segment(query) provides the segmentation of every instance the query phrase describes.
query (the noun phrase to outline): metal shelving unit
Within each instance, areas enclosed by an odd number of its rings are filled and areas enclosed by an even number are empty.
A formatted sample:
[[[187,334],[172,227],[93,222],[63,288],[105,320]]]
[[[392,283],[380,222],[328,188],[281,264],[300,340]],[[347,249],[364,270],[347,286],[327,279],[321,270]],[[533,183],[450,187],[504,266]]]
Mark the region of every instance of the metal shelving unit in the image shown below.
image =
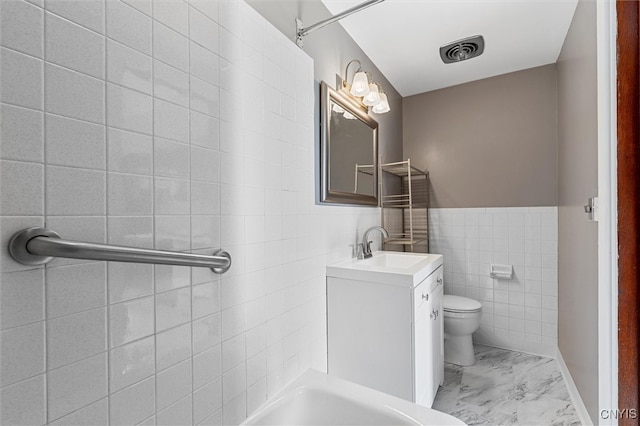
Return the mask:
[[[411,161],[408,159],[404,161],[380,164],[380,193],[381,223],[389,232],[389,237],[384,239],[384,247],[393,246],[401,246],[403,251],[416,251],[417,247],[425,247],[425,251],[428,252],[428,203],[429,199],[428,184],[428,172],[419,169],[411,165]]]

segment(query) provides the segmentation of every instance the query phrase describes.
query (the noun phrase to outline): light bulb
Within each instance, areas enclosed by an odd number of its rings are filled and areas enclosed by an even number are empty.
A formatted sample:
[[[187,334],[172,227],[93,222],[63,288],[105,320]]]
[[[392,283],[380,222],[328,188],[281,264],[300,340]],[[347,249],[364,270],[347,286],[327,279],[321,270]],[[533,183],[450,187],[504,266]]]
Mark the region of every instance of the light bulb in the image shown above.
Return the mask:
[[[372,111],[375,113],[380,114],[390,111],[390,108],[386,94],[384,92],[380,92],[380,102],[376,105],[372,107]]]
[[[345,111],[343,115],[344,118],[347,119],[352,120],[356,118],[355,116],[348,111]]]
[[[353,96],[362,97],[368,94],[369,90],[369,85],[368,78],[365,71],[359,71],[354,75],[352,86],[350,92]]]
[[[380,97],[377,84],[373,83],[370,83],[369,86],[370,91],[363,99],[363,101],[364,105],[368,106],[372,106],[377,105],[380,101]]]
[[[345,111],[341,106],[337,104],[333,104],[332,110],[335,112],[340,114],[345,112]]]

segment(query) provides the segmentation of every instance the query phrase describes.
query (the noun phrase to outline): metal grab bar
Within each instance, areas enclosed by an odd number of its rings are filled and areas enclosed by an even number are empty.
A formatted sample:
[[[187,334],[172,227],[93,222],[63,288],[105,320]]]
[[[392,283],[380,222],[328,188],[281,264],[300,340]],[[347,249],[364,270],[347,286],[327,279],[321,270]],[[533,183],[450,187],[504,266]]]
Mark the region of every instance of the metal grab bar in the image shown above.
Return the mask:
[[[231,255],[223,250],[219,250],[211,255],[205,255],[111,245],[81,242],[60,239],[60,235],[49,229],[38,227],[22,229],[12,237],[9,244],[9,251],[14,260],[24,265],[41,265],[50,262],[54,257],[73,258],[77,259],[141,263],[162,264],[183,266],[208,267],[217,274],[221,274],[227,271],[231,265]]]

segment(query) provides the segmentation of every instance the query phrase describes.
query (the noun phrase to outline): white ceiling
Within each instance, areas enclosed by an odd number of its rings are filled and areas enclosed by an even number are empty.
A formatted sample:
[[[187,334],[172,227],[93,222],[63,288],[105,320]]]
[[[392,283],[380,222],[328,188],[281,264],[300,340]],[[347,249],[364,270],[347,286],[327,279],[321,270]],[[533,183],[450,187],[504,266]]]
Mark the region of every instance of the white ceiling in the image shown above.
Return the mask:
[[[579,0],[387,0],[340,20],[339,22],[403,97],[493,76],[556,62]],[[476,35],[483,35],[485,43],[484,53],[480,56],[457,63],[444,64],[439,55],[439,47],[453,41]],[[331,13],[336,14],[363,2],[363,0],[322,0]]]

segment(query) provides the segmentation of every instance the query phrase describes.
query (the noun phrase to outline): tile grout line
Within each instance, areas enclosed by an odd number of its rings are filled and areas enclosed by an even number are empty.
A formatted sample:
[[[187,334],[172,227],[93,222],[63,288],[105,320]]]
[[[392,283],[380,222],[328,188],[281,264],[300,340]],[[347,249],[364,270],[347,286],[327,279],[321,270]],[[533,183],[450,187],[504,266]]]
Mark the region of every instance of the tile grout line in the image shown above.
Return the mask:
[[[224,357],[223,344],[223,316],[222,301],[223,281],[222,276],[217,277],[218,283],[218,314],[220,319],[219,323],[220,337],[220,373],[218,377],[220,382],[220,408],[212,413],[207,418],[219,411],[221,419],[224,419],[224,368],[223,361]],[[218,187],[217,198],[217,213],[219,218],[218,222],[219,230],[219,239],[218,244],[222,246],[222,220],[221,213],[222,209],[221,205],[222,199],[222,178],[220,177],[217,183]],[[221,67],[222,69],[221,56],[219,50],[219,36],[220,26],[217,21],[215,24],[218,31],[218,41],[217,52],[214,52],[218,60],[216,64],[218,77],[218,104],[220,104],[220,96],[221,90],[220,83]],[[218,120],[218,149],[220,161],[222,160],[220,153],[222,145],[221,137],[222,135],[222,123],[220,111],[218,111],[218,117],[215,118]],[[219,20],[219,12],[220,2],[218,2],[218,22]]]
[[[187,29],[188,57],[187,62],[188,74],[188,101],[189,121],[188,138],[189,154],[188,158],[189,176],[189,230],[190,252],[193,252],[193,215],[192,206],[193,202],[192,185],[193,178],[192,163],[192,126],[191,85],[192,71],[191,67],[192,43],[190,35],[191,31],[191,5],[187,3]],[[190,343],[189,348],[191,368],[191,423],[195,425],[195,400],[194,396],[195,388],[195,369],[193,345],[194,338],[193,325],[194,320],[193,293],[193,266],[190,270],[190,301]]]
[[[47,144],[48,136],[46,131],[47,127],[47,109],[46,105],[47,97],[46,93],[47,87],[46,81],[47,77],[47,70],[46,25],[46,2],[42,9],[42,35],[41,37],[43,49],[43,56],[42,85],[43,95],[42,100],[43,122],[42,120],[43,132],[43,225],[46,229],[47,223],[47,169]],[[49,330],[48,311],[48,300],[49,292],[47,282],[48,282],[49,268],[45,264],[44,269],[44,319],[45,323],[44,338],[44,363],[45,373],[44,378],[45,418],[45,424],[49,424],[50,420],[49,383],[48,335]]]
[[[107,46],[108,42],[107,31],[108,26],[107,11],[107,0],[102,1],[104,13],[103,19],[104,29],[104,65],[105,69],[103,90],[104,96],[104,137],[105,145],[104,149],[105,159],[105,197],[104,201],[105,215],[105,244],[109,241],[110,230],[109,223],[109,189],[110,185],[109,160],[108,109],[109,101],[107,87],[107,81],[108,77],[107,64],[109,59]],[[111,358],[112,354],[111,347],[111,308],[110,299],[111,295],[109,283],[110,278],[109,273],[109,262],[105,262],[105,275],[106,331],[106,357],[107,363],[106,367],[107,393],[107,411],[106,416],[108,424],[111,424],[111,411],[112,405],[111,396],[112,390],[111,375],[112,371]]]
[[[151,167],[151,212],[152,222],[153,248],[157,249],[156,220],[156,139],[155,130],[157,118],[155,104],[156,99],[155,88],[155,75],[156,67],[155,60],[156,46],[154,34],[154,28],[156,24],[154,17],[155,4],[151,1],[151,13],[150,17],[151,25],[151,50],[150,54],[151,62],[151,90],[152,106],[151,146],[152,144],[151,155],[152,162]],[[153,286],[153,331],[154,349],[153,353],[154,363],[154,372],[153,376],[154,388],[154,402],[153,413],[148,417],[153,417],[157,422],[158,404],[158,347],[157,302],[157,284],[156,277],[157,268],[154,263],[152,270]]]

